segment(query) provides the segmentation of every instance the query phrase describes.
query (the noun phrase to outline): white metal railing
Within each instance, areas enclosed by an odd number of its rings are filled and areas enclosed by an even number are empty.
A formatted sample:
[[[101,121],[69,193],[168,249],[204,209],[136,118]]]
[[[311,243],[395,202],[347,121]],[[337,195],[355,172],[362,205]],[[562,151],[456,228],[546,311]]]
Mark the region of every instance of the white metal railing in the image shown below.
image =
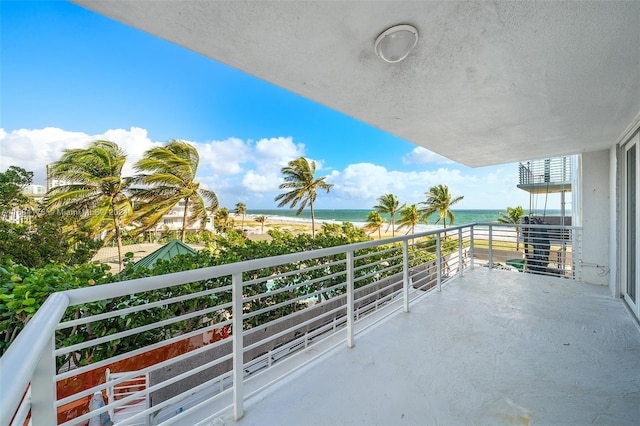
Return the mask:
[[[89,399],[97,392],[107,395],[114,386],[124,385],[141,376],[147,378],[145,385],[90,412],[68,413],[60,423],[68,426],[85,422],[103,413],[121,412],[137,401],[145,401],[145,405],[117,424],[171,424],[189,421],[206,406],[209,419],[232,406],[235,418],[242,418],[244,401],[250,391],[244,386],[302,349],[336,339],[351,347],[358,332],[375,321],[398,310],[408,311],[412,301],[476,265],[499,267],[503,256],[531,257],[533,231],[545,229],[544,225],[529,226],[488,223],[466,225],[406,236],[242,262],[56,293],[50,296],[0,360],[2,396],[0,400],[0,425],[23,424],[23,413],[30,413],[33,424],[56,424],[58,412],[66,407]],[[84,374],[102,378],[107,368],[116,373],[108,383],[102,379],[76,389],[69,395],[56,398],[56,382],[79,381]],[[147,357],[160,352],[162,357],[132,369],[118,366],[138,357]],[[212,335],[223,336],[199,346],[174,351],[186,342]],[[557,236],[565,237],[568,228],[574,244],[579,234],[576,228],[562,227]],[[577,278],[575,271],[559,274],[551,264],[544,273]],[[73,368],[55,370],[71,356],[78,362]],[[97,303],[104,307],[103,312],[91,316],[87,307]],[[580,250],[570,246],[572,265]],[[21,412],[20,420],[10,423],[15,412]],[[29,384],[32,398],[22,398]],[[552,241],[547,251],[550,255],[556,247]],[[525,264],[523,272],[532,269]],[[566,256],[561,264],[569,264]]]
[[[474,260],[476,264],[484,265],[490,268],[512,269],[522,272],[582,280],[581,264],[579,260],[582,256],[582,237],[581,228],[570,226],[539,224],[486,224],[476,224],[474,235],[476,242],[474,246]]]
[[[570,185],[572,178],[572,156],[558,157],[529,161],[525,163],[519,163],[519,184],[523,185],[551,183],[565,183]]]

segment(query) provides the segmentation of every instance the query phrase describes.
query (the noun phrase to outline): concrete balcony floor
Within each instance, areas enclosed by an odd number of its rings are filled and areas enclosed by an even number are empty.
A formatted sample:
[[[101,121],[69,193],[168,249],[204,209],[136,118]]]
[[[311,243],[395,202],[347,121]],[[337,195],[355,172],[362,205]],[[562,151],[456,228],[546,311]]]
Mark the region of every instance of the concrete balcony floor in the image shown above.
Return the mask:
[[[245,402],[245,416],[236,424],[245,425],[373,425],[548,424],[640,424],[640,330],[621,301],[611,297],[607,288],[554,278],[481,268],[477,268],[412,305],[410,313],[401,312],[356,336],[356,345],[351,350],[341,345]],[[229,416],[213,423],[235,424]]]

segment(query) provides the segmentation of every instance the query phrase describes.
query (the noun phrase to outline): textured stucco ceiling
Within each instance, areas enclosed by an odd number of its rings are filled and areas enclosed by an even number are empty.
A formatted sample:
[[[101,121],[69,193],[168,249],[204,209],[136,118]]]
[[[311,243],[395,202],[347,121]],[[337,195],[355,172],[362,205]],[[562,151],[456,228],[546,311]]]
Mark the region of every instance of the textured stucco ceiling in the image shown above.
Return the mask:
[[[180,45],[313,100],[462,163],[477,166],[603,149],[611,146],[640,112],[640,1],[622,2],[426,2],[412,1],[368,2],[360,1],[338,2],[299,1],[283,2],[199,1],[77,0],[80,5]],[[372,49],[376,36],[387,28],[400,22],[415,25],[421,37],[414,51],[403,62],[388,65],[377,57]]]

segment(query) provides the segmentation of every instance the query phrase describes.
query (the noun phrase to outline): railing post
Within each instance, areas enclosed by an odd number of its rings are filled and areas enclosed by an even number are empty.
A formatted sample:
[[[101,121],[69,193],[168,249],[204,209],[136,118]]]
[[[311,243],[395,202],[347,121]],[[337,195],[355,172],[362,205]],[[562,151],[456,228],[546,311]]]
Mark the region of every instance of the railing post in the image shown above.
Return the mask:
[[[35,369],[31,382],[31,399],[32,403],[31,410],[31,424],[36,425],[52,425],[57,424],[57,417],[55,405],[56,398],[55,369],[55,358],[54,354],[55,346],[55,341],[53,333],[44,348]]]
[[[437,259],[436,257],[437,267],[437,281],[438,291],[441,291],[442,271],[442,262],[441,239],[441,234],[437,232],[436,237],[436,251]]]
[[[347,275],[347,339],[347,347],[352,348],[354,345],[354,313],[355,309],[354,305],[355,301],[354,294],[354,280],[353,273],[354,255],[353,250],[346,251],[347,259],[346,257],[347,265],[346,271]]]
[[[232,296],[233,314],[232,318],[233,336],[233,407],[235,420],[242,418],[244,414],[244,410],[243,406],[244,400],[243,386],[244,376],[243,320],[243,290],[242,273],[236,273],[232,275]]]
[[[493,225],[489,224],[488,239],[488,257],[489,269],[492,269],[493,265],[492,248],[493,243],[492,242],[492,226]]]
[[[463,278],[464,262],[463,254],[462,233],[462,228],[458,228],[458,255],[459,259],[458,263],[459,271],[459,276]]]
[[[403,243],[403,312],[409,312],[409,289],[410,285],[409,266],[409,258],[408,254],[409,250],[408,244],[408,240],[404,240]]]
[[[475,263],[474,254],[474,234],[475,230],[474,225],[470,225],[470,246],[469,250],[470,262],[470,268],[474,270],[474,261]]]

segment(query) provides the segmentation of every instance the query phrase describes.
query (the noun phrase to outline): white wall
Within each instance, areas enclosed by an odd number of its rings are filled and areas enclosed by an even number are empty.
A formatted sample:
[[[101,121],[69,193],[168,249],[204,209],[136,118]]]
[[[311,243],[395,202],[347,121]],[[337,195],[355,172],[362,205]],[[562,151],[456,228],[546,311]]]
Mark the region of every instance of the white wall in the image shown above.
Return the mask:
[[[609,285],[609,277],[611,273],[609,252],[610,242],[610,173],[610,160],[609,149],[595,152],[583,153],[581,160],[581,183],[580,187],[582,204],[580,209],[581,217],[581,224],[583,228],[583,254],[582,277],[584,282],[603,285]]]
[[[608,284],[613,297],[620,297],[620,288],[618,276],[619,266],[619,261],[618,252],[620,248],[618,243],[620,232],[619,216],[618,187],[618,163],[617,146],[612,146],[609,151],[609,189],[610,193],[609,208],[610,225],[609,226],[609,259],[610,271]]]

